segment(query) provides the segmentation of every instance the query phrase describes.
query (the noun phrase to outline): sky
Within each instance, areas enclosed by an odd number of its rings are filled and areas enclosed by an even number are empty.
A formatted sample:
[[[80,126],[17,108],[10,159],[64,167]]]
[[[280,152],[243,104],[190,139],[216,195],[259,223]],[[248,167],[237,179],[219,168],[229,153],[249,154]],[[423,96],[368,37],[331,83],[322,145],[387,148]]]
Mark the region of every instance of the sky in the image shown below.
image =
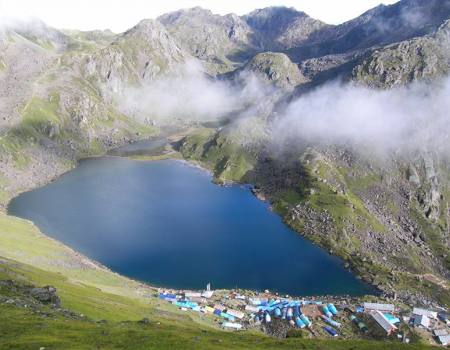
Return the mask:
[[[116,32],[121,32],[133,26],[144,18],[155,18],[164,13],[184,8],[199,6],[220,14],[234,13],[241,15],[249,12],[255,9],[270,6],[283,6],[292,7],[305,12],[311,16],[330,24],[338,24],[353,18],[382,3],[388,5],[396,2],[399,0],[219,0],[166,0],[162,1],[146,0],[0,0],[0,21],[6,17],[24,19],[31,18],[39,18],[51,26],[62,29],[78,29],[82,30],[103,29],[110,29]]]

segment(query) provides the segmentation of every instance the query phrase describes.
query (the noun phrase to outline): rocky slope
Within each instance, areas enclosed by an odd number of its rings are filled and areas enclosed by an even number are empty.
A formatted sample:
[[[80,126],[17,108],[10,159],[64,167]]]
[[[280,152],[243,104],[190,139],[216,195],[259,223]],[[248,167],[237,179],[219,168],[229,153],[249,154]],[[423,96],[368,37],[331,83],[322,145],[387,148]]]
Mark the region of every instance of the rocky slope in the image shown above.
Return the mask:
[[[318,20],[309,17],[306,13],[298,11],[293,8],[277,7],[268,7],[270,8],[258,9],[242,17],[254,31],[259,41],[259,47],[265,50],[281,51],[301,46],[309,41],[314,33],[330,26]]]
[[[233,68],[236,62],[241,62],[258,49],[253,37],[254,33],[247,23],[236,15],[230,14],[225,16],[215,15],[210,11],[197,7],[186,10],[181,10],[161,16],[158,19],[167,29],[172,36],[179,42],[182,47],[196,57],[207,62],[210,66],[211,72],[226,72]]]
[[[161,16],[158,19],[168,30],[179,43],[194,56],[209,63],[212,74],[216,72],[223,73],[234,69],[250,58],[255,53],[265,51],[281,51],[300,46],[308,41],[311,35],[320,29],[327,27],[324,23],[314,19],[303,13],[292,8],[278,7],[273,7],[255,10],[247,15],[240,17],[234,14],[222,16],[211,13],[211,11],[197,7],[191,9],[181,10]]]
[[[308,58],[364,50],[376,46],[382,46],[434,32],[450,16],[450,0],[404,0],[388,6],[381,5],[369,11],[354,19],[339,25],[326,27],[314,33],[305,45],[293,48],[288,52],[296,61]]]
[[[127,84],[137,84],[154,79],[159,75],[166,74],[191,58],[189,54],[181,50],[162,25],[154,20],[143,20],[137,25],[124,33],[119,35],[109,45],[96,51],[92,54],[82,57],[81,68],[83,76],[90,81],[94,80],[98,86],[103,87],[105,91],[120,92]]]
[[[446,21],[439,29],[436,33],[412,39],[388,46],[380,50],[376,50],[367,58],[353,70],[353,76],[356,80],[364,83],[372,87],[383,88],[402,85],[415,81],[425,79],[430,80],[444,76],[449,73],[450,63],[450,21]]]
[[[287,55],[281,53],[269,52],[265,52],[256,55],[246,63],[241,72],[255,74],[260,80],[269,82],[278,87],[290,89],[295,87],[307,81],[300,71],[297,65],[292,62]]]

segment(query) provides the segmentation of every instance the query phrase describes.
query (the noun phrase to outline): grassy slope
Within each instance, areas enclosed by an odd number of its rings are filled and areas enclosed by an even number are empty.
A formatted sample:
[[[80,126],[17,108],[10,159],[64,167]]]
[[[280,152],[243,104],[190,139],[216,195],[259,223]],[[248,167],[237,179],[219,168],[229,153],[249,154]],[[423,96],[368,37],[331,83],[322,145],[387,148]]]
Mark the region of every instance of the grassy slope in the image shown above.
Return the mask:
[[[35,285],[52,285],[56,287],[65,307],[69,308],[95,319],[108,319],[112,320],[139,319],[149,314],[144,308],[149,304],[148,298],[144,298],[142,294],[150,292],[145,290],[137,283],[129,280],[100,267],[96,266],[67,247],[45,236],[33,225],[28,221],[0,214],[0,256],[21,263],[18,272]]]
[[[357,350],[387,350],[406,349],[415,350],[428,348],[419,344],[411,345],[357,341],[322,340],[318,341],[295,339],[279,340],[246,332],[236,333],[225,332],[217,330],[206,330],[187,322],[175,322],[168,324],[153,322],[147,325],[133,322],[111,323],[104,324],[85,321],[69,321],[60,317],[45,320],[27,311],[9,306],[0,306],[0,321],[3,326],[0,330],[0,349],[38,349],[42,347],[49,349],[166,349],[170,348],[181,349],[291,349],[332,350],[336,349]]]
[[[228,140],[225,136],[215,133],[214,129],[205,128],[196,130],[185,138],[181,147],[180,151],[184,158],[195,161],[200,161],[205,166],[212,170],[216,179],[224,182],[231,181],[238,181],[243,180],[246,174],[254,168],[255,164],[255,158],[240,146]]]

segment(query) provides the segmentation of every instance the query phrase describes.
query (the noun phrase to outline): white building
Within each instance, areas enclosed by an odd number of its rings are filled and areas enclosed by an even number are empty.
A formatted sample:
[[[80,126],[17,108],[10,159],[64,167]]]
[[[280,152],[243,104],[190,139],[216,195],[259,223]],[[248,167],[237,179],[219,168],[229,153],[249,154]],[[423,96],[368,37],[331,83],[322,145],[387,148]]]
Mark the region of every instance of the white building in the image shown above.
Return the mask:
[[[450,344],[450,335],[447,335],[443,336],[439,336],[438,339],[440,343],[444,346],[446,346]]]
[[[391,313],[395,311],[395,307],[393,304],[389,304],[371,303],[365,302],[363,305],[365,311],[368,312],[376,310],[384,313]]]
[[[229,309],[227,310],[227,314],[228,314],[234,317],[241,319],[245,317],[245,314],[242,312],[237,310]]]
[[[259,312],[259,308],[251,305],[246,305],[245,307],[245,311],[253,313],[257,313]]]
[[[428,309],[417,308],[413,308],[413,315],[424,315],[428,317],[429,318],[437,319],[437,314],[439,314],[435,311],[427,310]]]
[[[225,328],[229,328],[238,330],[242,329],[242,325],[237,323],[230,322],[226,322],[221,325]]]
[[[208,291],[204,291],[201,295],[202,297],[207,298],[211,298],[214,292],[210,290],[206,290]]]
[[[438,337],[440,336],[444,336],[448,335],[448,331],[445,329],[437,329],[433,331],[433,334]]]
[[[420,327],[428,329],[430,325],[430,320],[428,316],[424,315],[414,315],[414,326],[416,327]]]

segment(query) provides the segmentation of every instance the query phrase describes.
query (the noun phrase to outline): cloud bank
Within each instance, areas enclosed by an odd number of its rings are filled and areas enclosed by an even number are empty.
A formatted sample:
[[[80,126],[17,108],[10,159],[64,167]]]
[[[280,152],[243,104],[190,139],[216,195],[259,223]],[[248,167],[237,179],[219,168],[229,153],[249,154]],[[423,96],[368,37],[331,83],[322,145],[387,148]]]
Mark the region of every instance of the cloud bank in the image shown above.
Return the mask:
[[[207,76],[198,62],[192,61],[179,67],[175,74],[147,83],[139,87],[131,87],[124,90],[117,98],[119,107],[125,114],[132,115],[138,118],[162,123],[176,121],[214,121],[226,117],[237,118],[246,114],[272,91],[271,87],[266,84],[262,84],[257,78],[249,74],[244,74],[239,78],[239,82],[213,79]]]
[[[385,154],[394,152],[437,151],[450,157],[449,137],[450,133],[450,77],[430,84],[417,83],[404,87],[387,90],[375,90],[350,83],[334,82],[318,88],[292,101],[276,113],[273,113],[274,104],[281,95],[280,91],[251,74],[243,73],[235,81],[223,81],[210,79],[203,72],[198,64],[192,62],[182,67],[182,73],[152,82],[143,87],[126,89],[119,101],[124,112],[142,118],[168,124],[174,123],[211,121],[226,117],[233,122],[227,128],[231,130],[238,130],[241,136],[247,134],[249,140],[242,140],[242,144],[260,137],[265,139],[269,134],[273,149],[283,150],[284,147],[322,145],[351,147],[357,150],[368,150]]]
[[[272,126],[272,139],[285,144],[294,143],[308,145],[320,144],[349,146],[359,148],[368,147],[380,152],[389,152],[427,150],[442,152],[448,155],[450,151],[449,139],[450,129],[450,78],[433,85],[418,83],[402,88],[380,91],[349,84],[334,83],[320,88],[301,97],[291,103],[281,115],[274,119]]]

